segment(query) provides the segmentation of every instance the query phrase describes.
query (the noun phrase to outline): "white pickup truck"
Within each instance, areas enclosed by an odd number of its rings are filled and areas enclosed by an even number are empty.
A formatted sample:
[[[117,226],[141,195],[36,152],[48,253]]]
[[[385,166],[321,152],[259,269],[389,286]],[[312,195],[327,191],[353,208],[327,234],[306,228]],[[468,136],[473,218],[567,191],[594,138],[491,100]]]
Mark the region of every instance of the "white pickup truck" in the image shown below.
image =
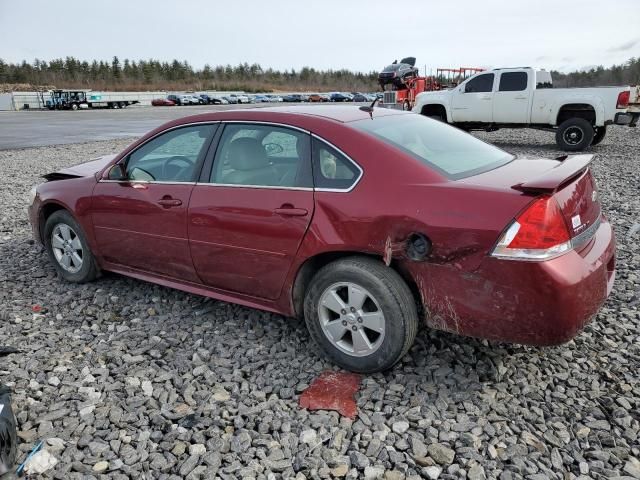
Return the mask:
[[[496,130],[500,128],[534,128],[556,132],[556,143],[563,149],[569,151],[578,151],[601,142],[605,135],[607,124],[636,125],[638,118],[636,114],[627,111],[631,87],[557,88],[552,88],[551,73],[530,68],[505,68],[481,72],[471,77],[452,89],[426,92],[417,95],[413,111],[442,120],[466,130]]]

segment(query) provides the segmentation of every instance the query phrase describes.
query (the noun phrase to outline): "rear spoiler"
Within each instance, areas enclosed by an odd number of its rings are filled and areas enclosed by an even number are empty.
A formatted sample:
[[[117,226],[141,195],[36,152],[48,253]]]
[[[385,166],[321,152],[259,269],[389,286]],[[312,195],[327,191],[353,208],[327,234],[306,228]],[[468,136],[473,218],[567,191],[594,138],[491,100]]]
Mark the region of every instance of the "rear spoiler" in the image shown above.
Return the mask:
[[[556,158],[560,163],[555,167],[545,172],[539,176],[528,181],[514,185],[510,188],[524,192],[530,193],[539,192],[554,192],[584,172],[596,156],[592,154],[581,154],[583,155],[562,156]]]

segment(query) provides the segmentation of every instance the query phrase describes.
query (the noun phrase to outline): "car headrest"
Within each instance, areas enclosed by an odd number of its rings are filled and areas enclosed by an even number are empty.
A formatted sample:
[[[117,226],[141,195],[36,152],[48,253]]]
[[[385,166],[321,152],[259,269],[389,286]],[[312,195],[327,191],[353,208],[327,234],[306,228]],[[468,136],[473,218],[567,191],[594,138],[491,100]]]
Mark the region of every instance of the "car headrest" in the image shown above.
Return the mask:
[[[269,162],[264,148],[255,138],[244,137],[233,140],[229,145],[228,156],[230,167],[236,170],[253,170],[269,166]]]

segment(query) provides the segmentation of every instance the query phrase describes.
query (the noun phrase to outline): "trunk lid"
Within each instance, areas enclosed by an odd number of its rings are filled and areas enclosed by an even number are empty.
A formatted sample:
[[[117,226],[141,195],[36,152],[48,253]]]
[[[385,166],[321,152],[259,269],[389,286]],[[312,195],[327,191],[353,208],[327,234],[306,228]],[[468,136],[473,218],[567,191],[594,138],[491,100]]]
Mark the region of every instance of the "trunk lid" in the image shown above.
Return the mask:
[[[542,195],[551,195],[558,203],[570,234],[576,246],[582,241],[588,240],[595,231],[599,223],[601,208],[594,177],[589,168],[589,164],[593,161],[594,155],[575,155],[573,156],[563,156],[553,160],[547,159],[528,159],[518,158],[504,166],[476,176],[460,180],[462,182],[494,189],[508,189],[515,193],[520,192],[524,195],[535,197]]]

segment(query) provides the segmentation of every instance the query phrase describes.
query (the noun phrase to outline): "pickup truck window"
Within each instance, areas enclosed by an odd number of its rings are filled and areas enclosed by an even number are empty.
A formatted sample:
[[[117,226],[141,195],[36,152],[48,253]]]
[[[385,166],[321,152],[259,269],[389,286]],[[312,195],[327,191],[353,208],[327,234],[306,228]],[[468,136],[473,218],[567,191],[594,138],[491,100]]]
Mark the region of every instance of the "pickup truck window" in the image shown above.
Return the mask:
[[[489,74],[485,74],[479,75],[475,77],[468,81],[465,85],[465,93],[474,93],[491,92],[493,87],[494,76],[493,72]]]
[[[373,119],[355,121],[350,124],[356,128],[366,132],[409,155],[448,178],[454,180],[475,175],[494,169],[511,161],[514,157],[510,154],[446,124],[418,114],[391,115],[376,118],[374,113]]]
[[[499,87],[499,91],[522,91],[526,90],[527,86],[528,76],[526,72],[503,72],[500,77]]]

